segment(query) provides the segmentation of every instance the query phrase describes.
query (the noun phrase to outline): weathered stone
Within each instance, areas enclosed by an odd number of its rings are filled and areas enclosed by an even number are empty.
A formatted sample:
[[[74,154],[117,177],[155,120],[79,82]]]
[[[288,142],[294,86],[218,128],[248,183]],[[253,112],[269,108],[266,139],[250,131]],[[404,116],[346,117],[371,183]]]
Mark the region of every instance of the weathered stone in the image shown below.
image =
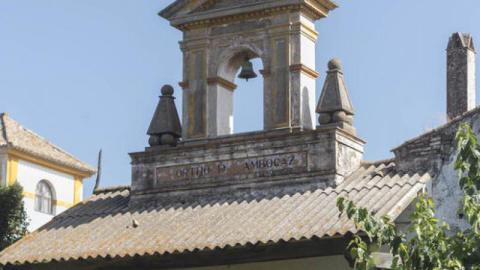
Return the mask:
[[[447,120],[449,121],[461,115],[467,111],[475,108],[476,102],[476,74],[475,76],[476,69],[475,65],[476,53],[472,36],[469,34],[454,33],[449,41],[447,49]]]
[[[360,166],[363,154],[363,141],[353,136],[342,128],[327,125],[311,131],[296,131],[258,132],[205,140],[180,141],[176,147],[131,154],[132,162],[132,203],[141,203],[142,201],[159,200],[163,202],[172,201],[198,200],[204,197],[236,195],[244,193],[266,193],[278,196],[323,187],[333,187]]]
[[[329,71],[327,71],[327,75],[320,99],[317,106],[316,112],[320,114],[319,121],[321,125],[324,125],[332,123],[345,123],[351,126],[353,123],[353,119],[354,111],[341,70],[342,65],[339,59],[331,59],[328,64]],[[332,116],[329,120],[327,115]],[[353,128],[346,128],[349,130],[353,130]]]
[[[321,113],[319,116],[319,122],[321,125],[325,125],[331,123],[332,123],[332,115],[328,113]]]
[[[164,85],[161,90],[162,96],[152,119],[147,133],[150,137],[149,142],[150,146],[154,147],[162,145],[175,145],[177,141],[181,138],[182,130],[178,114],[174,101],[175,98],[173,97],[174,91],[173,87],[169,85]]]
[[[247,1],[225,0],[221,1],[199,1],[193,2],[177,1],[159,14],[168,19],[172,25],[183,31],[184,40],[180,43],[184,56],[183,81],[183,125],[188,128],[183,129],[183,139],[213,138],[225,135],[233,134],[234,124],[233,114],[234,82],[237,73],[245,57],[251,59],[260,58],[263,64],[264,96],[264,130],[272,130],[281,128],[310,130],[315,129],[315,94],[317,73],[315,69],[315,44],[318,34],[315,30],[315,20],[325,17],[330,10],[337,6],[331,1],[312,1],[298,0],[276,1]],[[245,14],[260,14],[253,17]]]

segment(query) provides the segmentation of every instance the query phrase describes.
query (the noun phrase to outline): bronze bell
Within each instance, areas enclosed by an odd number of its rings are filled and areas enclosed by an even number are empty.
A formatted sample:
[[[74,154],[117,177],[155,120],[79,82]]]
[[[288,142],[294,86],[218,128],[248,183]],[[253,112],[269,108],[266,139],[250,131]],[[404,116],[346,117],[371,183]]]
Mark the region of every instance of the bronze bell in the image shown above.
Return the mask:
[[[253,69],[253,65],[248,57],[249,56],[246,56],[243,61],[241,73],[238,76],[238,78],[242,79],[246,79],[247,83],[249,79],[256,78],[257,76]]]

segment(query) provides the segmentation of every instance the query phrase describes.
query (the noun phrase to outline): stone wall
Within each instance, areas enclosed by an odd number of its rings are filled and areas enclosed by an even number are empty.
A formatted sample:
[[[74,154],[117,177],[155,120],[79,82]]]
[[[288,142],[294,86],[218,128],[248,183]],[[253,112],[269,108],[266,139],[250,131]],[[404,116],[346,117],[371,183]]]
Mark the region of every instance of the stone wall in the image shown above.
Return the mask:
[[[132,154],[132,202],[155,199],[167,203],[171,201],[187,201],[226,195],[231,196],[250,194],[280,195],[320,188],[333,187],[361,165],[364,141],[334,126],[327,126],[308,131],[282,130],[274,132],[256,132],[223,137],[209,140],[185,141],[179,143],[177,147],[160,149]]]
[[[480,106],[475,109],[470,111],[446,124],[426,133],[403,144],[393,150],[396,157],[396,162],[399,170],[407,171],[416,170],[426,170],[433,169],[436,175],[430,184],[428,190],[435,202],[437,218],[444,219],[447,223],[451,224],[452,230],[459,229],[465,229],[467,225],[466,221],[460,217],[458,212],[460,205],[459,201],[463,194],[461,188],[460,190],[458,173],[454,170],[454,163],[457,156],[455,136],[461,123],[469,123],[475,133],[480,136]]]

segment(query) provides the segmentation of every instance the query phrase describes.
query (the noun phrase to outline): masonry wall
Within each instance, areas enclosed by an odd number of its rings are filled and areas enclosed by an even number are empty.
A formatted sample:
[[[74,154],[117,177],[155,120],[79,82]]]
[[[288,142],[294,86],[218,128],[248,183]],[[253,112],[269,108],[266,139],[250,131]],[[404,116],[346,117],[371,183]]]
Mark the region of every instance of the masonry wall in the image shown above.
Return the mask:
[[[476,134],[480,137],[480,107],[467,113],[460,118],[445,125],[439,127],[407,142],[394,150],[397,164],[400,170],[406,171],[413,170],[417,171],[420,170],[429,171],[435,176],[428,187],[428,191],[435,201],[437,218],[445,221],[450,224],[453,231],[459,229],[465,230],[468,225],[465,219],[460,217],[458,212],[461,205],[459,201],[463,194],[459,184],[458,172],[454,170],[454,164],[458,154],[455,140],[455,136],[461,123],[468,123]]]
[[[35,230],[52,219],[54,215],[47,214],[35,211],[35,194],[37,185],[40,181],[44,180],[48,182],[53,190],[54,196],[54,214],[57,215],[66,210],[74,204],[74,176],[56,171],[52,169],[22,160],[18,160],[18,168],[17,181],[24,187],[24,195],[25,209],[30,220],[29,231]]]

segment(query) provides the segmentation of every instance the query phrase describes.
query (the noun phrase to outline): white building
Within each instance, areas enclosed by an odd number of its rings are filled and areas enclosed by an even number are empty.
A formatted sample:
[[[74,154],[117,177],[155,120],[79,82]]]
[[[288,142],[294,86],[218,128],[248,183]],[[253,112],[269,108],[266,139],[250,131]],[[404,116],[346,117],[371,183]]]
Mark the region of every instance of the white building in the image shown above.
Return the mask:
[[[30,220],[29,230],[33,231],[49,221],[56,215],[61,213],[81,201],[83,196],[83,179],[90,177],[96,172],[95,168],[83,162],[11,119],[8,114],[4,113],[0,115],[0,185],[11,185],[17,181],[24,187],[24,194],[25,209]]]

